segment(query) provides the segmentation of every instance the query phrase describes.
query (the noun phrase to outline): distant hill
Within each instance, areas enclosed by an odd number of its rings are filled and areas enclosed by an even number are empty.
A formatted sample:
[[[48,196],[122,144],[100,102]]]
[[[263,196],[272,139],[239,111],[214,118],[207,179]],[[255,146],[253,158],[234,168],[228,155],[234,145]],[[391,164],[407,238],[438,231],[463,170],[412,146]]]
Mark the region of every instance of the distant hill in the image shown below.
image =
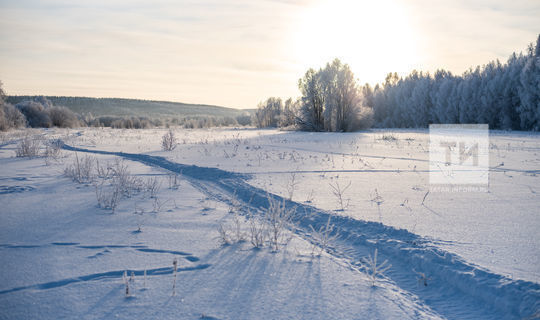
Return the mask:
[[[44,96],[48,99],[56,106],[64,106],[77,113],[82,115],[91,114],[95,117],[111,116],[116,117],[145,117],[153,119],[178,118],[195,117],[206,117],[210,116],[215,117],[234,117],[247,113],[253,113],[255,109],[247,109],[243,110],[212,105],[194,104],[190,104],[175,102],[114,98],[69,97],[59,96]],[[39,96],[8,96],[7,101],[13,105],[25,100],[31,100]]]

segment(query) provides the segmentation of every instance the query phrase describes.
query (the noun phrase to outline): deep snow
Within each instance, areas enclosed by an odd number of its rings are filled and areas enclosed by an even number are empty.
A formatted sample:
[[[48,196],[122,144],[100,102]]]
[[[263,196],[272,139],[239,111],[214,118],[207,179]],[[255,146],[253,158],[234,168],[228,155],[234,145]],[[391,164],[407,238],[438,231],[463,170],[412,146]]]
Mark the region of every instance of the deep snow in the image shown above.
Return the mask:
[[[267,130],[176,130],[180,144],[172,153],[159,151],[162,130],[124,130],[86,129],[77,131],[45,130],[44,135],[51,138],[60,138],[68,145],[90,150],[123,151],[127,154],[99,154],[103,161],[120,156],[130,159],[129,168],[141,176],[158,176],[164,180],[159,197],[168,200],[161,213],[151,213],[150,199],[140,196],[123,200],[114,216],[97,208],[93,187],[76,184],[61,175],[62,167],[71,160],[61,159],[59,163],[46,165],[42,159],[12,159],[16,140],[6,141],[0,150],[2,168],[0,253],[3,261],[0,300],[6,306],[0,315],[5,318],[60,317],[170,317],[261,318],[472,318],[527,317],[539,308],[538,199],[539,140],[536,134],[492,133],[490,193],[432,193],[421,203],[427,189],[427,135],[425,131],[376,131],[352,134],[324,134],[282,132]],[[220,221],[230,219],[226,205],[233,193],[245,205],[265,211],[267,191],[286,197],[290,196],[291,184],[294,190],[291,205],[296,208],[298,226],[291,244],[279,253],[251,249],[248,242],[222,248],[218,246],[217,227]],[[340,236],[321,258],[310,257],[310,225],[317,227],[325,223],[328,214],[332,215]],[[393,265],[374,289],[361,271],[360,259],[376,249]],[[336,211],[337,204],[328,184],[336,182],[352,185],[345,197],[351,201],[345,211]],[[124,269],[136,272],[135,298],[124,299],[121,278]],[[173,256],[180,257],[178,296],[170,297]],[[184,178],[178,190],[167,190],[165,170],[180,172]],[[141,276],[146,267],[148,273],[147,290],[140,290]],[[418,280],[418,273],[425,273],[429,279],[426,287]],[[383,200],[379,209],[374,202],[375,191]],[[381,138],[388,133],[397,139],[390,142]],[[146,207],[144,214],[132,214],[138,207]]]

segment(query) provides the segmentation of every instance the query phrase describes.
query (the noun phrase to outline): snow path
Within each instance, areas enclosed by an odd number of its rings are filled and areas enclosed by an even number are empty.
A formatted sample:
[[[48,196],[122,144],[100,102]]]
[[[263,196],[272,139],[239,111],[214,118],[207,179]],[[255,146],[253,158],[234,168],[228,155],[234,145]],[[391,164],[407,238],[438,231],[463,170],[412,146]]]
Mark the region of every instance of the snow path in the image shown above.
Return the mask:
[[[334,246],[329,249],[331,254],[346,261],[353,269],[361,269],[361,258],[373,253],[377,247],[381,261],[387,258],[393,267],[384,274],[402,289],[417,297],[430,308],[444,317],[462,319],[466,318],[477,319],[503,318],[508,319],[528,317],[540,311],[540,284],[521,280],[512,280],[497,274],[491,273],[465,261],[457,256],[431,245],[431,241],[402,229],[392,228],[376,222],[370,222],[339,216],[307,205],[285,200],[287,208],[294,208],[297,227],[296,233],[310,241],[310,225],[317,229],[326,224],[330,215],[339,237]],[[184,175],[198,188],[220,201],[228,202],[233,194],[246,206],[263,211],[268,207],[268,195],[281,201],[282,198],[250,185],[246,181],[250,175],[235,173],[213,168],[175,163],[158,156],[84,149],[63,144],[65,150],[118,156]],[[427,287],[418,283],[418,273],[423,273],[429,278]]]

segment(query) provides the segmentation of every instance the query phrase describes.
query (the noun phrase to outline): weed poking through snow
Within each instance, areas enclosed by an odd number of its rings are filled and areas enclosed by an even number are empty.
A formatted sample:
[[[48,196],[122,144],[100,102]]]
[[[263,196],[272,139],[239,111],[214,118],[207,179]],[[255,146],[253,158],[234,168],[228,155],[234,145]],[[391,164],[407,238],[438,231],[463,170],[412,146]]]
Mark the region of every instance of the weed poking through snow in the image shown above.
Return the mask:
[[[311,224],[310,226],[312,233],[312,237],[314,241],[311,254],[313,256],[320,256],[322,252],[326,251],[329,244],[338,238],[339,234],[334,232],[335,225],[331,223],[331,216],[329,215],[328,219],[326,224],[322,226],[317,230]]]
[[[96,158],[86,155],[79,159],[77,152],[75,152],[75,159],[73,163],[69,165],[64,168],[64,175],[70,178],[74,181],[81,184],[90,183],[94,181],[94,176],[93,171],[95,159]]]
[[[380,207],[384,202],[384,200],[382,196],[380,196],[377,190],[375,188],[374,195],[372,195],[372,199],[370,200],[371,202],[376,204],[377,206],[380,223],[382,223],[382,216]]]
[[[375,285],[378,275],[381,275],[388,270],[391,266],[390,264],[387,265],[388,260],[386,260],[379,264],[378,263],[377,259],[378,251],[379,250],[375,249],[374,256],[369,255],[368,258],[363,258],[362,260],[365,265],[366,273],[370,279],[373,287]]]
[[[287,185],[288,200],[292,201],[294,194],[299,184],[299,183],[296,179],[296,172],[295,174],[294,172],[290,174],[290,179],[288,184]]]
[[[277,252],[281,244],[285,238],[285,233],[288,227],[292,226],[292,218],[296,208],[287,208],[285,198],[281,201],[274,197],[267,195],[268,203],[268,208],[265,214],[266,221],[268,229],[269,244],[272,251]]]
[[[350,181],[344,188],[340,185],[338,180],[336,180],[334,184],[330,183],[330,187],[332,188],[332,192],[337,199],[338,203],[340,207],[339,211],[345,211],[348,207],[350,199],[346,199],[344,198],[344,194],[348,189],[351,185]]]
[[[419,272],[413,269],[414,272],[418,274],[418,278],[417,279],[419,284],[423,284],[424,286],[428,286],[428,280],[432,280],[432,278],[425,275],[425,273]]]
[[[144,183],[144,188],[148,193],[150,198],[156,198],[159,191],[161,187],[161,181],[156,177],[151,177],[153,178],[148,178]]]
[[[120,193],[119,189],[117,185],[108,186],[104,186],[103,182],[99,183],[94,184],[98,206],[103,209],[111,210],[114,215],[120,197]]]
[[[262,248],[264,245],[265,240],[266,236],[266,230],[265,225],[261,220],[251,213],[250,212],[250,217],[249,219],[250,223],[249,227],[250,235],[250,241],[253,247],[257,249]]]

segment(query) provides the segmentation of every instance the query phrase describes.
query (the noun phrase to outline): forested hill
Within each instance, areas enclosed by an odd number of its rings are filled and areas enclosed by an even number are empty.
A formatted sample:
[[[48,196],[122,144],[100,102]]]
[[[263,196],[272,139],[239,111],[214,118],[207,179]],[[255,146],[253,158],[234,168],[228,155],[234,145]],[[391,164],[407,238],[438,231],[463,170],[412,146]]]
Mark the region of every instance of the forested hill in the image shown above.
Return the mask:
[[[64,106],[81,115],[90,114],[96,117],[108,116],[123,117],[145,117],[153,119],[162,118],[181,117],[235,117],[254,110],[243,110],[211,105],[193,104],[174,102],[144,100],[132,99],[110,98],[73,97],[53,96],[44,96],[56,106]],[[32,100],[38,96],[9,96],[6,101],[14,105],[25,100]]]

